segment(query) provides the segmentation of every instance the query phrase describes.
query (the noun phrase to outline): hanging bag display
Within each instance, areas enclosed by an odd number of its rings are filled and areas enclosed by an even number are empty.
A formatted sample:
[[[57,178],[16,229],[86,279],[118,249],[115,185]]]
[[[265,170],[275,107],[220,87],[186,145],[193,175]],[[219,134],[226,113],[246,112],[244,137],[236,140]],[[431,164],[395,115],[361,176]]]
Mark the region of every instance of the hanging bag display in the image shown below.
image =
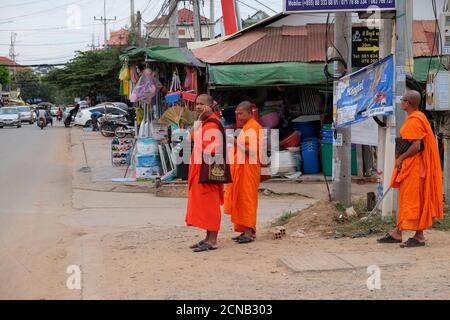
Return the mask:
[[[213,118],[205,120],[203,124],[210,122],[216,123],[218,125],[223,137],[222,143],[223,147],[223,160],[224,160],[222,164],[218,163],[214,163],[210,164],[204,162],[203,158],[200,170],[199,184],[224,184],[231,183],[232,181],[230,166],[227,162],[226,141],[225,131],[220,121]]]

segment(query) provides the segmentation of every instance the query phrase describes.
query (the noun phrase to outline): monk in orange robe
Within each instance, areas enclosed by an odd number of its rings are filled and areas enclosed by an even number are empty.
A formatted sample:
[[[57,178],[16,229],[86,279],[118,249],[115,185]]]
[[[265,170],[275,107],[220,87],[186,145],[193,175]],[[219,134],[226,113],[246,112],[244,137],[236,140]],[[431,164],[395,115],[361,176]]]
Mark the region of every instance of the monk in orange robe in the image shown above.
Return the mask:
[[[236,112],[237,126],[243,129],[236,138],[234,152],[234,157],[231,166],[232,183],[226,186],[224,210],[225,213],[231,215],[231,220],[234,225],[234,231],[242,233],[238,236],[233,238],[237,243],[248,243],[254,241],[256,230],[256,221],[258,201],[258,194],[261,170],[259,155],[260,131],[262,127],[252,116],[252,105],[248,100],[238,105]]]
[[[377,241],[381,243],[402,243],[402,230],[415,231],[415,235],[400,246],[404,247],[417,247],[425,245],[424,230],[431,227],[434,219],[443,219],[443,197],[441,164],[437,145],[430,125],[426,117],[422,112],[418,111],[421,99],[420,94],[416,91],[408,91],[402,99],[402,109],[407,112],[408,116],[400,131],[401,138],[412,143],[405,153],[397,156],[395,168],[391,180],[391,187],[399,188],[397,222],[397,228]]]
[[[224,200],[224,191],[223,184],[203,184],[199,183],[201,161],[200,157],[208,150],[217,150],[215,144],[220,144],[219,148],[223,148],[222,141],[216,141],[216,139],[208,136],[208,132],[220,132],[218,124],[211,122],[204,122],[210,118],[218,118],[212,111],[213,98],[208,95],[198,95],[196,102],[196,111],[199,115],[199,120],[203,122],[190,133],[194,140],[194,145],[190,161],[188,180],[188,199],[187,212],[185,221],[188,226],[194,226],[206,230],[206,237],[201,241],[189,247],[195,252],[199,252],[217,249],[217,238],[221,223],[221,206]]]

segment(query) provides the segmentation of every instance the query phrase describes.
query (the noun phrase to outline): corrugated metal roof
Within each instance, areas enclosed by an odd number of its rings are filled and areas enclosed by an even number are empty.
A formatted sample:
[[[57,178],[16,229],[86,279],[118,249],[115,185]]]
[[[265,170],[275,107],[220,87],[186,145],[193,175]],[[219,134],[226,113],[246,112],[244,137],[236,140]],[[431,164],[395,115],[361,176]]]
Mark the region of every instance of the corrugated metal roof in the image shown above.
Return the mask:
[[[212,64],[221,63],[260,63],[283,62],[320,62],[325,60],[326,56],[325,48],[331,46],[331,41],[334,36],[334,26],[330,26],[328,32],[329,43],[325,47],[326,35],[326,24],[309,24],[304,26],[265,27],[248,30],[240,35],[211,46],[193,50],[195,56],[204,62]],[[437,48],[431,52],[433,47],[433,38],[435,25],[435,21],[414,21],[413,30],[414,43],[413,45],[414,57],[420,57],[437,55]]]

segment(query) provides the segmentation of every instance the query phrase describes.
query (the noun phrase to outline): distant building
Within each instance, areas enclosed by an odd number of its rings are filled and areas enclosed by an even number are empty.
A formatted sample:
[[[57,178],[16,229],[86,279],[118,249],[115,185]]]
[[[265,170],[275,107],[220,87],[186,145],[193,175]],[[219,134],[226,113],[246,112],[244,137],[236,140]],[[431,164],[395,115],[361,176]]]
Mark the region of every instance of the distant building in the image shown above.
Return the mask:
[[[251,16],[248,16],[248,18],[244,20],[242,20],[242,27],[245,28],[246,28],[256,23],[269,17],[269,15],[263,11],[261,9]]]
[[[111,31],[110,33],[110,37],[106,44],[109,46],[127,46],[129,42],[129,32],[127,29],[123,28],[117,31]]]
[[[17,71],[17,69],[15,68],[22,67],[21,65],[15,62],[9,58],[8,57],[0,56],[0,66],[4,66],[9,71],[11,79],[12,78],[15,71]],[[10,89],[10,85],[8,85],[4,87],[3,86],[2,90],[8,90]]]
[[[168,45],[169,41],[169,16],[163,15],[161,18],[156,19],[145,25],[146,33],[146,38],[149,45]],[[179,10],[178,11],[178,34],[180,45],[180,47],[185,47],[187,42],[194,41],[194,29],[193,25],[194,19],[194,12],[188,9],[184,8]],[[210,20],[202,15],[201,17],[201,33],[202,39],[210,39]]]

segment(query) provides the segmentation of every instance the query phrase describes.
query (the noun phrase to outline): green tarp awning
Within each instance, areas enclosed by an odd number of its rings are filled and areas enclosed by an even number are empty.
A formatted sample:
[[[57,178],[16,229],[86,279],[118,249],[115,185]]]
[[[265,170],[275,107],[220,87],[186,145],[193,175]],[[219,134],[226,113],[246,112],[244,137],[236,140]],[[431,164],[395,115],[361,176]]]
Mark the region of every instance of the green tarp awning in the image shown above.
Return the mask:
[[[292,84],[305,85],[325,82],[325,77],[323,71],[324,67],[323,63],[286,62],[284,63],[250,64],[208,65],[210,79],[210,83],[214,85],[251,86],[256,86],[280,84]]]
[[[140,59],[146,57],[157,61],[169,63],[188,65],[192,66],[201,67],[205,67],[205,64],[200,61],[195,57],[189,49],[185,48],[162,46],[155,46],[148,48],[136,48],[129,51],[121,55],[120,58],[122,61],[126,59]]]
[[[319,63],[288,62],[284,63],[246,64],[208,65],[208,69],[210,78],[210,84],[220,86],[246,86],[250,87],[268,85],[284,84],[287,85],[310,85],[323,84],[326,80],[324,74],[324,63]],[[414,59],[414,78],[420,82],[426,82],[430,62],[430,58],[425,57]],[[437,69],[439,66],[439,58],[433,57],[431,60],[431,69]]]

